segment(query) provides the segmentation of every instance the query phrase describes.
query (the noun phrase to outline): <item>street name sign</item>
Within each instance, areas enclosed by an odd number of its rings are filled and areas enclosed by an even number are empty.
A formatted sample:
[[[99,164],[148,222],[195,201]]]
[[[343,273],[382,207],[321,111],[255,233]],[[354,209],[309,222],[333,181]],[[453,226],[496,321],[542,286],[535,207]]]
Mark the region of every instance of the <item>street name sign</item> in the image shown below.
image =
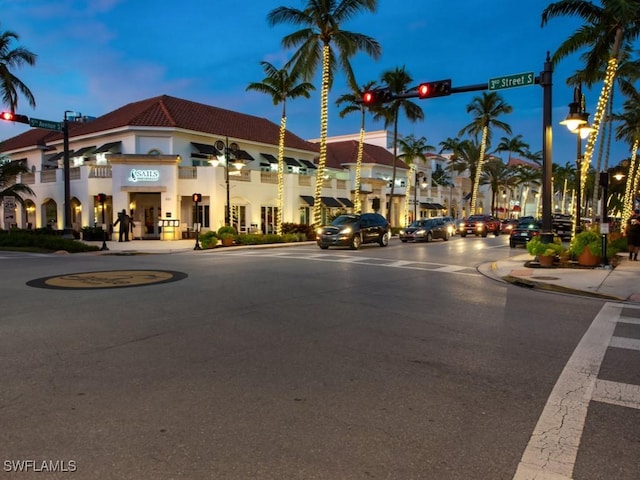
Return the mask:
[[[535,82],[535,76],[534,72],[519,73],[521,74],[508,75],[500,77],[491,78],[488,83],[489,90],[494,90],[517,87],[533,85]]]
[[[29,123],[31,127],[40,128],[59,131],[63,131],[63,126],[61,122],[58,122],[40,119],[34,118],[30,118]]]

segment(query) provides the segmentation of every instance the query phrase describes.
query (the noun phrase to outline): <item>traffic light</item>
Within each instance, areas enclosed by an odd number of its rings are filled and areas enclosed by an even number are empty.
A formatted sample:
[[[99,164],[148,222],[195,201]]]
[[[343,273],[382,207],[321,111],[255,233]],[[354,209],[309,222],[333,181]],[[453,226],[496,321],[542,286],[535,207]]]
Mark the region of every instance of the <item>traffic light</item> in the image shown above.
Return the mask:
[[[198,203],[200,203],[202,200],[202,195],[199,193],[194,193],[193,195],[192,193],[192,198],[193,202]]]
[[[437,81],[421,83],[417,88],[418,97],[421,99],[438,97],[443,96],[447,96],[451,94],[451,79]]]
[[[105,203],[106,201],[106,194],[102,193],[96,195],[96,201],[100,203]]]
[[[17,114],[11,112],[5,111],[0,113],[0,119],[6,121],[16,122],[29,124],[29,117],[25,115]]]
[[[387,88],[380,88],[363,92],[362,103],[366,105],[371,105],[383,103],[391,101],[393,99],[390,90]]]

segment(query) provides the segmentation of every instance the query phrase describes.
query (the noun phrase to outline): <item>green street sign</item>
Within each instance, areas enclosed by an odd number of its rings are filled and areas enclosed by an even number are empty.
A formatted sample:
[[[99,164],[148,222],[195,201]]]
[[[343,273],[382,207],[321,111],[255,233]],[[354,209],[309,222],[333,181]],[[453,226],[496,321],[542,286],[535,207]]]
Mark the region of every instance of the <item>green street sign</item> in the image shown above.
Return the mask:
[[[533,85],[535,82],[535,77],[534,72],[523,73],[492,78],[488,81],[489,90],[494,90],[517,87]]]
[[[29,118],[29,124],[31,127],[40,128],[59,131],[63,131],[63,126],[61,122],[58,122],[33,118]]]

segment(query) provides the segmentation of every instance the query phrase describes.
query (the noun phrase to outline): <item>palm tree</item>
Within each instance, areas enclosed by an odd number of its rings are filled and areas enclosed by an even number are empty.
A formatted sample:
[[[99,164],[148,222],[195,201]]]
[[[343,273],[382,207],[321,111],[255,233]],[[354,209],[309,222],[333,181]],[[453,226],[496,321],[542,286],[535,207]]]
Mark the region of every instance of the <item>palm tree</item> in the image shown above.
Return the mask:
[[[587,49],[584,71],[589,75],[601,69],[605,58],[608,58],[603,85],[599,98],[592,126],[595,130],[589,135],[580,172],[581,185],[585,186],[595,145],[599,132],[602,119],[609,101],[621,56],[627,47],[635,41],[640,34],[640,2],[625,0],[602,0],[602,7],[587,0],[561,0],[546,7],[542,14],[542,26],[546,25],[550,19],[563,16],[580,17],[586,23],[577,29],[568,39],[563,42],[553,56],[551,61],[554,65],[567,56],[579,50]]]
[[[405,138],[397,139],[402,153],[397,157],[402,159],[410,168],[406,189],[405,198],[404,224],[408,226],[410,195],[410,182],[416,178],[415,160],[422,160],[425,164],[427,161],[426,153],[435,151],[435,147],[427,144],[427,140],[424,136],[417,138],[412,134]],[[414,187],[416,190],[418,187],[416,180]]]
[[[356,85],[351,86],[353,92],[341,95],[336,101],[336,106],[347,104],[339,113],[340,118],[344,118],[348,113],[361,112],[361,123],[356,163],[354,186],[354,213],[361,213],[362,208],[360,195],[361,173],[364,146],[365,124],[365,116],[367,108],[362,99],[364,93],[370,90],[374,87],[376,82],[372,81],[367,83],[360,88]]]
[[[35,107],[36,103],[33,95],[27,86],[11,72],[25,64],[32,66],[36,64],[36,55],[25,48],[21,47],[11,49],[11,44],[13,40],[18,40],[19,36],[15,33],[11,31],[5,31],[0,33],[0,91],[2,92],[3,102],[14,114],[18,104],[18,92],[22,93],[31,107]]]
[[[492,191],[491,202],[491,214],[497,216],[496,199],[501,188],[507,189],[511,190],[515,184],[513,170],[507,167],[507,166],[500,158],[495,158],[486,162],[480,178],[480,183],[484,185],[489,185]]]
[[[516,183],[520,189],[520,196],[521,216],[526,216],[526,205],[528,198],[529,191],[532,186],[540,186],[541,182],[541,169],[526,165],[518,165],[515,172]]]
[[[262,82],[253,82],[248,85],[246,91],[254,90],[271,96],[274,105],[282,104],[282,109],[278,147],[278,194],[276,220],[276,234],[282,235],[282,217],[284,206],[284,154],[286,127],[286,103],[287,99],[301,97],[309,98],[311,90],[315,88],[311,83],[306,82],[298,83],[300,72],[292,69],[290,63],[285,64],[284,68],[278,69],[269,62],[264,61],[260,62],[266,75]]]
[[[424,114],[421,108],[415,103],[409,99],[400,97],[394,99],[383,108],[377,110],[374,119],[383,119],[385,123],[385,128],[392,124],[393,126],[393,164],[390,197],[388,204],[387,217],[389,221],[393,224],[392,209],[397,170],[398,124],[400,113],[403,112],[409,121],[414,122],[424,119]],[[399,95],[406,92],[409,84],[413,82],[412,77],[407,73],[404,66],[391,70],[385,71],[382,75],[381,79],[392,95]]]
[[[483,92],[482,96],[474,98],[471,103],[467,106],[467,113],[474,113],[474,120],[460,131],[459,136],[468,133],[473,135],[477,138],[480,134],[482,138],[480,148],[480,156],[479,161],[475,175],[472,179],[472,194],[470,204],[470,215],[475,213],[478,190],[480,182],[480,176],[485,158],[487,147],[491,144],[492,128],[499,128],[511,136],[511,129],[509,125],[499,120],[498,117],[503,114],[507,114],[512,112],[512,107],[505,102],[497,92]]]
[[[616,129],[616,140],[625,140],[631,147],[631,153],[623,201],[623,213],[622,224],[626,225],[627,220],[631,217],[633,206],[634,194],[636,191],[640,177],[640,169],[637,164],[637,152],[640,145],[640,95],[636,94],[625,102],[623,106],[623,112],[614,116],[617,120],[621,122]]]
[[[451,157],[449,167],[450,170],[460,174],[466,171],[469,171],[469,178],[475,178],[479,163],[481,151],[480,145],[476,139],[467,139],[458,143],[455,155]],[[468,217],[469,212],[466,212]]]
[[[289,7],[278,7],[268,14],[267,19],[270,25],[287,23],[302,27],[302,29],[286,36],[281,40],[284,48],[298,48],[292,60],[296,65],[295,69],[300,68],[306,81],[314,76],[320,61],[322,65],[321,109],[319,157],[316,179],[313,214],[314,226],[322,223],[322,211],[321,198],[326,158],[328,103],[328,95],[332,85],[334,71],[339,67],[346,73],[349,84],[356,84],[349,59],[361,50],[375,59],[380,58],[381,48],[377,41],[365,35],[341,29],[341,25],[363,11],[374,12],[377,6],[377,0],[307,0],[303,10]]]
[[[502,137],[499,144],[496,148],[496,152],[508,152],[508,159],[507,164],[512,160],[512,154],[516,154],[525,155],[529,148],[529,144],[525,143],[522,139],[523,135],[517,135],[510,138],[506,137]]]
[[[5,157],[0,159],[0,204],[5,196],[13,196],[18,203],[23,204],[24,200],[21,196],[22,193],[34,195],[34,193],[28,185],[21,183],[16,183],[17,176],[24,173],[29,173],[29,170],[23,161],[11,161],[9,158]]]

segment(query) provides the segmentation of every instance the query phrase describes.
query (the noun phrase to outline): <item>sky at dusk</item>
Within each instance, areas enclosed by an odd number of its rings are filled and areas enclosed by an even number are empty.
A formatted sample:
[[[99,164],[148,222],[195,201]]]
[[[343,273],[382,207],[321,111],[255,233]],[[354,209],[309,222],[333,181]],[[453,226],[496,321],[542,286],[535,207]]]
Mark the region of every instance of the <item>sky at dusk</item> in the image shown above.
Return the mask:
[[[12,47],[23,46],[38,55],[36,66],[13,71],[35,95],[37,106],[33,110],[21,96],[18,112],[35,118],[61,121],[66,109],[90,116],[100,116],[128,103],[164,94],[266,118],[279,125],[281,106],[274,106],[269,96],[244,90],[248,84],[265,78],[259,62],[265,60],[280,68],[292,55],[281,47],[282,37],[300,28],[289,25],[268,26],[266,15],[279,5],[303,9],[303,0],[188,0],[180,2],[153,0],[0,0],[0,29],[14,31],[21,37]],[[379,78],[384,71],[404,66],[417,85],[421,82],[451,78],[453,87],[482,84],[495,77],[526,72],[541,73],[548,50],[552,53],[580,24],[573,18],[554,19],[542,29],[541,14],[548,0],[379,0],[376,13],[364,13],[341,27],[373,37],[382,45],[382,57],[376,61],[361,53],[351,60],[359,85]],[[429,144],[435,146],[448,137],[455,137],[472,119],[465,107],[482,92],[470,92],[427,100],[414,99],[424,110],[425,120],[415,124],[400,120],[400,134],[426,137]],[[500,118],[511,126],[513,135],[521,134],[534,152],[542,149],[542,108],[543,90],[539,85],[499,90],[514,112]],[[578,54],[561,62],[553,73],[553,163],[575,163],[577,138],[557,123],[566,117],[573,90],[565,81],[580,66]],[[320,136],[319,72],[313,82],[318,88],[311,98],[287,101],[288,129],[306,140]],[[339,119],[335,98],[348,91],[342,74],[338,74],[330,95],[329,136],[350,134],[359,131],[360,116],[355,114]],[[0,139],[7,139],[29,128],[25,125],[0,122]],[[592,121],[601,86],[584,91]],[[628,147],[618,142],[612,147],[611,162],[616,163],[629,155]],[[385,127],[367,118],[367,130],[379,130]],[[495,131],[494,146],[507,134]]]

